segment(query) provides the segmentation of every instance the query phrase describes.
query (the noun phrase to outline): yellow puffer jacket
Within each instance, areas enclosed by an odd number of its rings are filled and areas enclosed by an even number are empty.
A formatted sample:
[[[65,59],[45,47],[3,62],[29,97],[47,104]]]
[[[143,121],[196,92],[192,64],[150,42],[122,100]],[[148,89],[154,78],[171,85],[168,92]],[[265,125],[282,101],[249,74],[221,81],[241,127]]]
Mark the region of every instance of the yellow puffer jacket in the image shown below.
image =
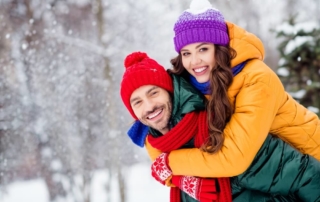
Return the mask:
[[[320,160],[320,121],[316,114],[313,113],[298,103],[285,91],[283,86],[277,75],[262,61],[264,57],[264,50],[262,42],[254,35],[231,23],[227,22],[230,40],[230,45],[237,51],[237,56],[232,62],[233,67],[247,60],[247,62],[244,68],[238,75],[234,77],[234,81],[228,90],[228,94],[235,110],[230,121],[226,126],[224,130],[225,139],[224,144],[221,150],[215,154],[211,154],[201,151],[197,148],[176,150],[171,152],[169,156],[169,165],[174,175],[187,175],[205,177],[227,177],[236,176],[244,172],[250,165],[266,138],[269,132],[276,135],[296,148],[303,153],[308,154]],[[152,160],[156,158],[161,152],[155,149],[146,141],[146,147]]]

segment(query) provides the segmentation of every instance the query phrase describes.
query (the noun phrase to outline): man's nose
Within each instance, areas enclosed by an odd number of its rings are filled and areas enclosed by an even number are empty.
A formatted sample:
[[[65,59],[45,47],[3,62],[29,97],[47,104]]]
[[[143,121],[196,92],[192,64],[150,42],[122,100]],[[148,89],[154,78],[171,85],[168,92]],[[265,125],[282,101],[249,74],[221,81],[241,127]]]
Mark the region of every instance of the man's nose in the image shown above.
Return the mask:
[[[154,103],[152,100],[153,99],[148,99],[144,102],[145,104],[145,110],[146,112],[154,110],[153,109],[155,104]]]

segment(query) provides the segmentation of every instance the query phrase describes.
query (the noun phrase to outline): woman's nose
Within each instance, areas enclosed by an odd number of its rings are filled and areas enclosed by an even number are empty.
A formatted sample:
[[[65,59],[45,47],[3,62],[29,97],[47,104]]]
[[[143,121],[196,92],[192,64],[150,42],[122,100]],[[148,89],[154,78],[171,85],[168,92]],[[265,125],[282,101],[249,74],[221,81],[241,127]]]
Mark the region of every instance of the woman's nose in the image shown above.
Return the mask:
[[[200,63],[201,61],[201,60],[197,55],[193,55],[191,59],[191,63],[192,65],[196,65]]]

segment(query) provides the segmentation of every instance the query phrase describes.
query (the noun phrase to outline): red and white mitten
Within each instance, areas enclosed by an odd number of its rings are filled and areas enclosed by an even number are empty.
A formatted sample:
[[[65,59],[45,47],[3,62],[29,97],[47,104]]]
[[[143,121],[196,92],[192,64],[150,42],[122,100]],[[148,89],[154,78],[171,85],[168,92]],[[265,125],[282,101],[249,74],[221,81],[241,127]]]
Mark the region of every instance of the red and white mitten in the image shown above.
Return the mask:
[[[172,176],[172,183],[178,187],[184,192],[186,193],[193,198],[201,202],[212,202],[217,201],[218,197],[218,195],[216,185],[216,180],[213,178],[202,178],[190,176]]]
[[[162,154],[158,156],[152,164],[151,167],[152,176],[158,181],[164,185],[166,180],[172,175],[172,172],[170,168],[169,169],[168,160],[168,153],[162,153]]]

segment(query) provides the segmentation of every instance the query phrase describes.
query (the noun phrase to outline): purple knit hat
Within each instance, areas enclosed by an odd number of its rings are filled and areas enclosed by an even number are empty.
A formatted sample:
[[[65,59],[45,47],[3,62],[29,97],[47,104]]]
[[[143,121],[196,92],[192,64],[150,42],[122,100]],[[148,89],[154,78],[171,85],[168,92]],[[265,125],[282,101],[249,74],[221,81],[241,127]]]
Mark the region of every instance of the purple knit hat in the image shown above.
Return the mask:
[[[175,50],[179,53],[182,48],[187,45],[192,43],[203,42],[207,42],[219,45],[225,46],[229,43],[229,39],[227,27],[223,16],[220,11],[212,7],[212,5],[206,0],[193,0],[190,5],[190,9],[186,10],[180,15],[177,21],[174,26],[174,30],[175,34],[174,39]]]

